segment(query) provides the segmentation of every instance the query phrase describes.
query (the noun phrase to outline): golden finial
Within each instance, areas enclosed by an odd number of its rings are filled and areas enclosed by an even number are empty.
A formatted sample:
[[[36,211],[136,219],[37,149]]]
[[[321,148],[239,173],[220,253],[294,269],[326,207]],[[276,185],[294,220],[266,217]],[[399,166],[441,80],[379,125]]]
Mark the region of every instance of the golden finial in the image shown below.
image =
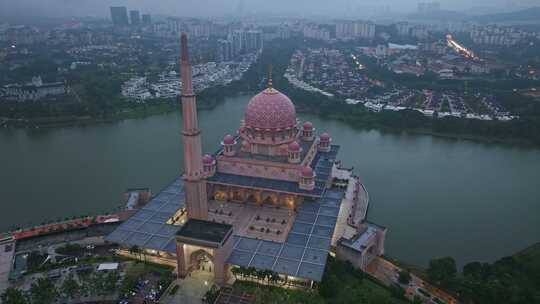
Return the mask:
[[[272,66],[273,65],[269,64],[268,69],[268,89],[272,89],[273,88],[272,77]]]

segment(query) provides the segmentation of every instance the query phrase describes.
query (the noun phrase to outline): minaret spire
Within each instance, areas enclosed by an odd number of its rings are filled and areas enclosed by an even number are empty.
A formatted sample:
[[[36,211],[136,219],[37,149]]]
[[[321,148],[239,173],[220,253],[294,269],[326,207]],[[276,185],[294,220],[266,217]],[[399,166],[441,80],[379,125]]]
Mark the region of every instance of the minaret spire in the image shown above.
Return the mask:
[[[273,65],[269,64],[268,69],[268,89],[272,89],[273,88],[272,77],[272,66]]]
[[[184,181],[186,209],[189,218],[193,218],[207,220],[208,214],[206,184],[203,173],[202,160],[202,148],[200,131],[198,127],[196,98],[193,91],[191,66],[189,60],[187,33],[181,33],[181,72],[182,88],[181,97],[183,120],[183,132],[182,130],[184,157],[184,173],[183,177]]]

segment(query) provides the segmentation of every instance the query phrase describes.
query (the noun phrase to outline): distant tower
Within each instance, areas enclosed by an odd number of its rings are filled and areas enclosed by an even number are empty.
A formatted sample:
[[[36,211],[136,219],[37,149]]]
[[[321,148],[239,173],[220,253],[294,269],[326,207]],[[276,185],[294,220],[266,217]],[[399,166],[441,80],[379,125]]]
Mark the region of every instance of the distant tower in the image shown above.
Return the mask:
[[[130,16],[131,24],[132,26],[136,26],[140,25],[141,21],[140,16],[140,14],[138,10],[131,10],[130,12]]]
[[[111,18],[114,25],[117,26],[127,26],[129,23],[127,11],[127,7],[110,7]]]
[[[193,91],[191,66],[189,62],[187,35],[182,32],[181,39],[181,72],[182,88],[181,97],[183,117],[183,128],[184,164],[185,172],[183,176],[185,184],[186,205],[188,218],[193,218],[203,220],[208,219],[208,214],[206,184],[204,177],[202,158],[202,152],[200,131],[198,127],[196,99]]]
[[[150,25],[152,23],[151,20],[151,15],[149,14],[143,14],[142,17],[142,24],[145,25]]]

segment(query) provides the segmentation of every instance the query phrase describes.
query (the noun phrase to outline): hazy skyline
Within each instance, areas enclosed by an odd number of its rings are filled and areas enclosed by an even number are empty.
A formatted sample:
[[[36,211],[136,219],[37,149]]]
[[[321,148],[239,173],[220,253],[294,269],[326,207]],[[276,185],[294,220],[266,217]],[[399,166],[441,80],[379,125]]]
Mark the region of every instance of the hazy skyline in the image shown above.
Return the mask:
[[[431,0],[424,1],[412,0],[336,0],[332,1],[322,0],[275,0],[271,1],[257,0],[163,0],[156,1],[146,0],[19,0],[0,1],[0,15],[13,17],[44,16],[52,17],[75,16],[92,16],[109,17],[109,6],[126,6],[130,9],[139,10],[146,13],[179,16],[220,16],[238,14],[240,10],[245,14],[263,14],[267,12],[274,15],[279,14],[302,16],[354,17],[356,14],[360,17],[388,10],[395,13],[409,13],[415,11],[419,2],[431,2]],[[466,0],[440,0],[441,8],[445,10],[467,11],[474,7],[483,7],[496,10],[514,10],[538,4],[536,0],[478,0],[474,1]]]

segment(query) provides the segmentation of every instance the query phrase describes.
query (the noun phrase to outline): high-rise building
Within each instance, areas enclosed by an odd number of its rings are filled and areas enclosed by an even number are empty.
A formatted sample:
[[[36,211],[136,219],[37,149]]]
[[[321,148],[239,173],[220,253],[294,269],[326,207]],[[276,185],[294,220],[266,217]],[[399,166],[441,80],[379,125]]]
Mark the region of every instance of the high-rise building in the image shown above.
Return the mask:
[[[168,30],[174,35],[184,30],[183,27],[182,20],[178,18],[173,17],[169,17],[168,19],[167,17]]]
[[[245,32],[241,30],[235,30],[235,31],[231,33],[228,40],[230,40],[232,44],[232,50],[234,55],[238,55],[239,54],[243,51],[244,47],[244,36]]]
[[[245,51],[249,51],[247,52],[258,50],[262,48],[263,46],[263,35],[262,31],[258,30],[251,30],[244,33],[244,45]]]
[[[422,2],[418,3],[418,8],[417,8],[419,13],[428,13],[438,11],[441,9],[440,3],[438,2]]]
[[[131,10],[130,13],[130,17],[131,25],[137,26],[141,24],[140,14],[138,10]]]
[[[376,28],[375,24],[371,22],[357,21],[338,21],[336,24],[336,38],[341,39],[353,39],[357,38],[366,39],[373,39],[375,36],[375,32]]]
[[[221,40],[218,40],[217,50],[216,59],[218,62],[230,61],[233,57],[232,42],[228,40],[223,39],[219,39]]]
[[[151,23],[151,15],[149,14],[142,14],[142,24],[145,25],[150,25]]]
[[[114,25],[119,26],[125,26],[129,24],[127,12],[127,8],[125,7],[110,7],[111,18]]]

